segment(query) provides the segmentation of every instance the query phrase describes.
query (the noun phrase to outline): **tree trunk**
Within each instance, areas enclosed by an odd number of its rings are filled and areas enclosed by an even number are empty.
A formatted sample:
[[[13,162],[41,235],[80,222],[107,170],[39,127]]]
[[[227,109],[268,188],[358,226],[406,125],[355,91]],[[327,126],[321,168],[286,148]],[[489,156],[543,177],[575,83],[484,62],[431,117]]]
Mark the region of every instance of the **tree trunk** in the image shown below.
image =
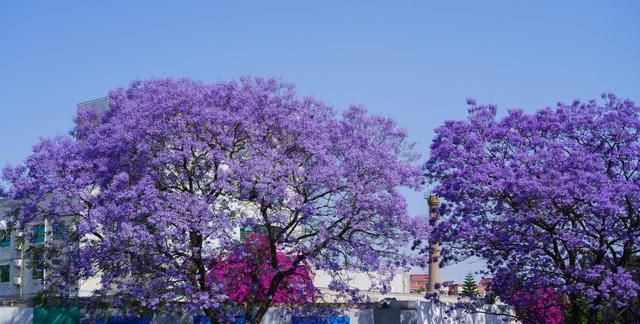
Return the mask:
[[[570,304],[569,311],[569,323],[573,323],[578,324],[582,323],[583,317],[583,311],[579,303],[577,295],[571,294],[569,300]]]
[[[256,313],[252,320],[248,323],[253,324],[259,324],[271,305],[271,301],[270,300],[264,302],[259,305]]]
[[[211,324],[217,324],[219,323],[218,314],[215,310],[211,308],[208,308],[203,310],[208,319],[210,320]]]
[[[251,324],[259,324],[271,305],[275,293],[278,287],[282,281],[284,277],[284,273],[280,272],[280,273],[276,274],[272,280],[271,284],[268,291],[266,299],[258,304],[258,307],[256,312],[252,319],[248,322]]]

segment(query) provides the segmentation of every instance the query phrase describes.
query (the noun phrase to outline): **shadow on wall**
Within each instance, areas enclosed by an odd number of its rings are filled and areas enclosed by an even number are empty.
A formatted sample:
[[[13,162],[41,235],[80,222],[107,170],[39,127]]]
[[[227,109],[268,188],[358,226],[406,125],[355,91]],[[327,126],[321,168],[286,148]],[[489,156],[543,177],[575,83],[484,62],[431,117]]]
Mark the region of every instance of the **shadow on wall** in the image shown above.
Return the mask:
[[[452,311],[448,315],[446,312],[449,308],[447,305],[431,303],[432,302],[417,302],[416,305],[418,323],[452,324],[460,323],[475,324],[500,324],[511,323],[511,321],[502,316],[479,313],[470,314],[458,309]],[[490,305],[488,309],[494,312],[504,312],[504,309],[500,309],[497,305]]]
[[[7,324],[16,324],[33,323],[33,308],[19,307],[0,307],[0,323]]]
[[[193,324],[195,323],[194,319],[194,315],[188,314],[159,314],[154,317],[153,322],[159,324]]]
[[[356,320],[352,321],[352,323],[363,324],[373,324],[374,322],[374,311],[371,309],[365,309],[361,310],[357,310],[350,316],[353,318],[357,318],[357,322]]]
[[[262,323],[272,323],[276,324],[285,323],[290,323],[291,321],[291,316],[290,312],[286,311],[286,309],[277,307],[273,307],[268,310],[264,317],[262,321]]]

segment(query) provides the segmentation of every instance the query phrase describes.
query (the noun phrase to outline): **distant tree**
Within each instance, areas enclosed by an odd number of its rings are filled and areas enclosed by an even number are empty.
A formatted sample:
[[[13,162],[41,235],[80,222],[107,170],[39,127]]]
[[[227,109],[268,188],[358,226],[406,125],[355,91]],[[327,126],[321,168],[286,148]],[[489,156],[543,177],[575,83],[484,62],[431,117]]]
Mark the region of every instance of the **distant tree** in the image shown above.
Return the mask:
[[[473,275],[469,272],[464,278],[462,294],[469,296],[473,296],[477,294],[478,293],[477,288]]]
[[[493,277],[492,290],[504,301],[514,291],[548,289],[563,295],[567,302],[567,321],[573,323],[597,321],[603,309],[608,309],[613,318],[622,318],[628,322],[639,321],[639,316],[628,306],[640,294],[640,285],[634,279],[634,271],[629,268],[631,261],[640,254],[640,107],[631,100],[622,100],[610,94],[602,96],[604,101],[561,103],[555,109],[547,108],[531,113],[516,109],[508,111],[503,118],[497,118],[495,105],[478,105],[471,99],[468,120],[448,121],[437,129],[431,148],[431,155],[425,166],[426,175],[437,193],[446,201],[440,222],[432,237],[441,244],[444,263],[451,263],[470,257],[483,257]]]
[[[362,107],[351,107],[339,115],[317,99],[297,97],[292,86],[270,79],[248,78],[238,82],[203,83],[198,81],[164,79],[133,82],[129,88],[110,91],[108,110],[84,109],[78,112],[72,136],[44,139],[37,145],[24,164],[4,170],[4,180],[10,184],[7,194],[21,204],[16,219],[21,226],[47,218],[52,224],[63,218],[73,218],[64,253],[58,258],[46,258],[45,290],[50,296],[66,294],[78,281],[99,275],[101,285],[91,300],[108,297],[113,306],[137,312],[178,309],[203,311],[213,321],[226,318],[226,306],[237,302],[226,294],[228,281],[206,281],[207,276],[237,245],[235,230],[241,226],[254,225],[268,229],[265,236],[271,273],[259,299],[246,296],[243,305],[249,323],[259,323],[282,289],[306,264],[333,274],[346,269],[368,271],[403,265],[408,259],[398,256],[409,239],[410,221],[401,187],[420,188],[423,179],[406,132],[389,119],[369,115]],[[344,290],[346,286],[336,275],[331,287]]]

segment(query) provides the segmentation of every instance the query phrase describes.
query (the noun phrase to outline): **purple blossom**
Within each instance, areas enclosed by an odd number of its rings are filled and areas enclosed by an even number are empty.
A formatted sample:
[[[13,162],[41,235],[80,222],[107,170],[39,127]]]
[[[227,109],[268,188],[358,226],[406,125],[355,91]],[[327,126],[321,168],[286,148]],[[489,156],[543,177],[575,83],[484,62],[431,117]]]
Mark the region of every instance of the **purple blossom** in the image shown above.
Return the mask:
[[[144,312],[158,308],[202,310],[211,318],[223,318],[233,301],[224,293],[229,288],[205,281],[206,275],[237,241],[233,234],[239,226],[248,224],[266,231],[269,244],[292,256],[291,269],[306,262],[317,269],[370,271],[395,266],[396,260],[407,259],[399,248],[411,242],[412,221],[399,188],[420,189],[423,178],[407,134],[390,119],[369,115],[363,107],[351,107],[339,115],[317,99],[297,97],[292,86],[270,79],[244,78],[238,81],[209,84],[188,80],[160,79],[133,82],[128,88],[115,89],[109,93],[109,109],[105,111],[88,109],[78,112],[72,137],[45,139],[38,143],[22,166],[4,169],[3,178],[11,185],[7,193],[22,205],[16,219],[23,225],[35,220],[71,218],[75,224],[67,245],[74,250],[62,264],[48,264],[50,275],[44,291],[54,295],[62,291],[54,288],[56,282],[76,283],[97,273],[101,273],[101,288],[94,293],[97,300],[116,291],[114,302],[129,306],[131,311]],[[250,322],[258,322],[270,304],[268,297],[266,302],[244,304],[244,310]],[[279,268],[274,258],[274,269],[278,269],[268,290],[276,290],[292,272],[289,267]]]
[[[502,118],[496,118],[496,106],[472,105],[467,120],[449,121],[437,129],[431,148],[430,158],[424,167],[426,175],[437,193],[448,203],[447,212],[442,214],[442,223],[433,232],[443,247],[443,259],[452,262],[476,255],[485,259],[494,278],[493,290],[503,297],[519,289],[550,289],[563,294],[570,304],[578,304],[586,300],[590,309],[611,309],[624,315],[625,308],[640,292],[631,264],[640,255],[640,156],[640,107],[629,100],[621,100],[612,94],[603,94],[604,103],[574,101],[569,105],[561,103],[555,109],[545,108],[530,114],[518,109],[511,110]],[[578,321],[581,314],[573,310],[568,319]],[[588,320],[595,320],[597,312],[587,311]]]

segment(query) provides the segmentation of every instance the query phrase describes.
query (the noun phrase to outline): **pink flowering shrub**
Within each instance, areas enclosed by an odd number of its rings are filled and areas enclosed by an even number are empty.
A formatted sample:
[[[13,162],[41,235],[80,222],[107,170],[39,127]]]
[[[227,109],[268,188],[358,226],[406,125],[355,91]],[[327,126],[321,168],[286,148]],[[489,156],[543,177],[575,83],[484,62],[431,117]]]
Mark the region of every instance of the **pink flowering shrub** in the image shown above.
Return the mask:
[[[508,302],[514,307],[517,316],[524,324],[533,323],[556,324],[562,324],[565,318],[564,313],[564,306],[559,295],[552,288],[539,288],[532,291],[522,290],[517,291],[509,298]]]
[[[207,283],[222,285],[230,300],[241,303],[246,302],[261,302],[267,299],[270,285],[276,273],[291,270],[294,259],[281,250],[276,252],[278,268],[276,270],[272,265],[269,244],[264,234],[253,233],[225,258],[216,262],[213,268],[207,275]],[[313,301],[315,290],[312,279],[313,274],[305,262],[295,267],[292,274],[286,276],[274,292],[272,301],[276,303],[305,303]]]

